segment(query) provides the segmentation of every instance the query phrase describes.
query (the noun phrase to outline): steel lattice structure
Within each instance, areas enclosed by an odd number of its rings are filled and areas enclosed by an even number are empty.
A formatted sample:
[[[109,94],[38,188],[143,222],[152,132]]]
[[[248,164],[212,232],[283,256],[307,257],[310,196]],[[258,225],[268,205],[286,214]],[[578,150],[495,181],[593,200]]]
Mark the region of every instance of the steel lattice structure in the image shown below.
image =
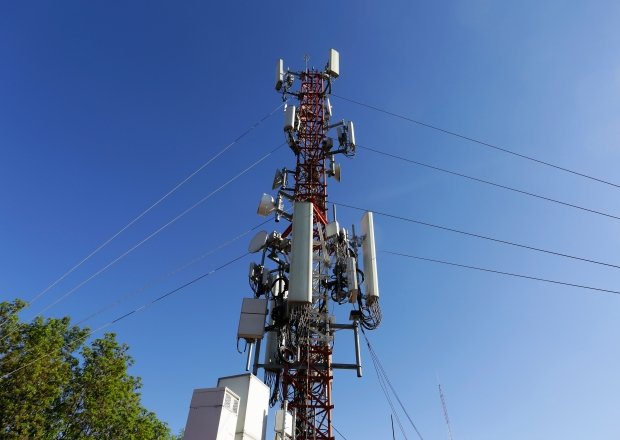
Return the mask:
[[[331,365],[331,339],[328,334],[329,316],[327,304],[329,298],[326,289],[321,285],[322,271],[321,263],[317,263],[313,269],[313,301],[308,328],[299,346],[300,354],[298,364],[284,366],[283,377],[284,396],[288,403],[288,408],[296,411],[297,438],[324,440],[332,440],[331,415],[333,407],[331,400],[331,385],[333,377]],[[321,146],[326,134],[327,129],[324,118],[325,99],[323,73],[306,71],[301,76],[299,116],[299,127],[297,139],[299,150],[296,163],[294,200],[313,203],[315,215],[314,235],[318,242],[319,229],[326,224],[327,185],[325,171],[326,153]],[[319,248],[315,250],[320,257],[323,250]]]
[[[257,301],[264,301],[267,311],[264,331],[239,336],[258,347],[254,356],[254,375],[261,366],[265,371],[265,383],[272,389],[271,406],[280,401],[282,410],[294,419],[291,433],[283,427],[275,432],[278,439],[311,440],[335,440],[332,431],[332,383],[334,368],[353,369],[361,377],[361,367],[358,326],[374,330],[380,323],[372,217],[371,212],[364,215],[362,223],[363,236],[350,235],[345,228],[340,228],[335,216],[330,223],[327,211],[327,177],[333,177],[340,181],[340,170],[333,160],[335,155],[353,156],[356,147],[352,121],[331,122],[331,107],[328,99],[333,79],[338,76],[339,58],[337,51],[331,50],[329,62],[325,70],[307,69],[299,72],[283,71],[283,60],[278,61],[276,76],[276,87],[286,101],[284,129],[288,145],[296,156],[296,170],[281,169],[276,172],[273,189],[280,188],[276,199],[264,193],[258,211],[260,215],[275,214],[278,221],[283,217],[292,223],[281,233],[261,231],[250,243],[250,252],[262,252],[261,263],[250,265],[250,283]],[[333,364],[332,359],[334,329],[354,330],[356,354],[356,364]],[[353,305],[349,324],[337,324],[329,311],[330,301]],[[364,274],[358,264],[358,250],[361,246],[364,254]],[[264,363],[259,362],[261,341],[266,336]],[[337,128],[337,141],[329,137],[329,130]],[[292,203],[294,209],[292,214],[284,208],[284,202]],[[297,92],[291,90],[296,79],[301,82]],[[287,184],[289,174],[295,179],[293,187]],[[291,105],[288,101],[292,97],[298,101],[298,106]],[[268,267],[267,262],[275,263],[275,267]],[[358,286],[364,281],[365,288]]]

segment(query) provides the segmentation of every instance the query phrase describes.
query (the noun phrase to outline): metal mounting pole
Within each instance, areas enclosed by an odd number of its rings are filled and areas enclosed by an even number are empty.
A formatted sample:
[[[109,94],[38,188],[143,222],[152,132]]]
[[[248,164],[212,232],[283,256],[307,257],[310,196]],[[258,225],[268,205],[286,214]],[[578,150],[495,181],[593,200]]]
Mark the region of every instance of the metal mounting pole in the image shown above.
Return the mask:
[[[357,377],[362,377],[361,353],[360,349],[359,332],[359,322],[355,320],[354,325],[354,331],[355,347],[355,351],[357,370]]]
[[[248,351],[247,355],[246,366],[245,371],[250,371],[251,361],[252,354],[254,343],[255,342],[250,342],[252,343],[248,343],[248,346],[247,351]]]
[[[256,376],[258,373],[259,363],[260,357],[261,341],[260,339],[256,341],[256,349],[254,355],[254,362],[253,369],[252,373]]]

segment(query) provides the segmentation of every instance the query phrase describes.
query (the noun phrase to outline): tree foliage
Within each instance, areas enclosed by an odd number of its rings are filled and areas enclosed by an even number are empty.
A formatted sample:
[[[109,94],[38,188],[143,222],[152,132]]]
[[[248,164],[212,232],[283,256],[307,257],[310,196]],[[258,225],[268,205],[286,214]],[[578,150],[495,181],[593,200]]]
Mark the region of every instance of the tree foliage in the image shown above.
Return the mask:
[[[31,323],[19,322],[18,313],[25,305],[24,301],[0,302],[0,439],[80,440],[85,439],[125,439],[129,440],[174,439],[167,425],[141,405],[140,394],[141,382],[139,378],[129,375],[127,370],[133,363],[126,344],[119,344],[112,332],[87,344],[90,330],[70,325],[70,318],[54,319],[37,318]]]

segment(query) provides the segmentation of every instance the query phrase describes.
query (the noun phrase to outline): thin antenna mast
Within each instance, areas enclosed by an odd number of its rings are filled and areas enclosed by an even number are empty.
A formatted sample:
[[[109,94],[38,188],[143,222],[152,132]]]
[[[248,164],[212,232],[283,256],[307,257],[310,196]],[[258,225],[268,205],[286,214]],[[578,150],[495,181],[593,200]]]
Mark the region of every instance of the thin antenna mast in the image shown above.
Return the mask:
[[[444,416],[448,431],[448,436],[449,440],[453,440],[450,423],[448,414],[447,407],[442,389],[441,385],[438,380],[439,397],[440,396],[441,403]]]

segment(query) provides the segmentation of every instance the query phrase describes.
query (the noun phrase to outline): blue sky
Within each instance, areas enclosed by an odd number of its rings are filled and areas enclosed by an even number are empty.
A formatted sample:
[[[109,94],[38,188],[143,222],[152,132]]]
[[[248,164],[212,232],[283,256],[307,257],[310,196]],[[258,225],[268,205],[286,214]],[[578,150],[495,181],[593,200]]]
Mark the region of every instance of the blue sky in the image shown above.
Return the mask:
[[[9,2],[0,5],[0,245],[0,299],[33,297],[279,103],[272,84],[275,59],[282,57],[290,68],[301,68],[308,53],[311,65],[323,68],[330,46],[341,52],[341,73],[333,92],[616,182],[620,135],[620,6],[615,2],[475,2],[316,2],[309,6],[277,2]],[[398,258],[381,251],[390,250],[617,290],[617,269],[596,266],[376,217],[383,325],[370,337],[424,439],[447,438],[437,390],[437,374],[445,392],[455,439],[610,439],[619,437],[620,355],[617,350],[620,297]],[[361,150],[353,160],[342,159],[343,180],[329,188],[330,199],[548,249],[618,264],[618,221],[415,167]],[[192,388],[214,386],[218,377],[243,372],[244,360],[234,347],[241,298],[249,295],[246,259],[112,327],[137,360],[131,372],[144,378],[143,402],[176,431],[184,426]],[[292,153],[284,148],[46,313],[80,319],[263,221],[254,213],[261,193],[269,191],[274,169],[294,164]],[[357,143],[620,216],[619,190],[472,144],[333,98],[335,117],[355,120]],[[265,122],[22,314],[27,319],[283,141],[279,113]],[[334,423],[349,439],[391,436],[388,407],[382,396],[368,355],[364,351],[365,377],[337,371],[334,386]],[[94,328],[239,255],[247,249],[248,236],[88,322]],[[346,337],[336,341],[336,358],[346,362],[352,354]],[[338,212],[341,224],[359,223],[360,213],[342,208]],[[349,311],[339,307],[337,314],[344,320]]]

